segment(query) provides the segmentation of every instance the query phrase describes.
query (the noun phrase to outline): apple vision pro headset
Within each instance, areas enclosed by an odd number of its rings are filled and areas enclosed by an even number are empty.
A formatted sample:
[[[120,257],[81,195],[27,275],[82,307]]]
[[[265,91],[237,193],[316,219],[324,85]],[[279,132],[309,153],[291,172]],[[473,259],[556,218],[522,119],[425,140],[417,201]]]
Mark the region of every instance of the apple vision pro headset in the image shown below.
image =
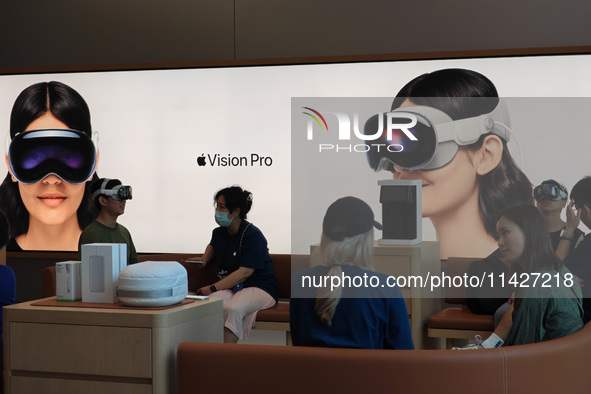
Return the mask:
[[[132,186],[118,185],[110,189],[107,189],[107,183],[112,179],[106,178],[101,185],[99,189],[94,192],[92,197],[95,198],[100,195],[104,195],[105,196],[110,197],[115,200],[128,200],[132,199]]]
[[[367,152],[368,165],[376,171],[385,170],[393,171],[393,164],[408,170],[420,169],[425,170],[431,170],[443,167],[449,163],[455,156],[459,147],[469,145],[478,141],[483,134],[495,134],[508,143],[511,133],[509,115],[504,101],[500,98],[497,106],[492,112],[478,116],[464,119],[454,120],[444,112],[433,107],[418,105],[398,108],[390,112],[377,114],[368,119],[364,127],[364,134],[368,136],[375,136],[375,142],[371,143]]]
[[[92,140],[86,133],[77,130],[67,129],[40,129],[21,132],[15,135],[12,141],[8,135],[6,141],[6,153],[12,175],[20,182],[24,184],[35,184],[52,173],[70,184],[81,184],[86,182],[93,176],[96,166],[98,151],[98,133],[94,132]]]
[[[39,129],[19,133],[11,140],[9,135],[6,140],[6,153],[12,174],[18,181],[24,184],[33,184],[38,182],[52,173],[70,184],[82,184],[91,179],[95,171],[98,153],[98,133],[94,132],[92,140],[86,133],[77,130],[69,129]],[[111,189],[106,189],[106,185],[110,179],[106,179],[98,190],[93,194],[93,198],[101,194],[117,200],[125,200],[132,199],[132,186],[117,185]]]

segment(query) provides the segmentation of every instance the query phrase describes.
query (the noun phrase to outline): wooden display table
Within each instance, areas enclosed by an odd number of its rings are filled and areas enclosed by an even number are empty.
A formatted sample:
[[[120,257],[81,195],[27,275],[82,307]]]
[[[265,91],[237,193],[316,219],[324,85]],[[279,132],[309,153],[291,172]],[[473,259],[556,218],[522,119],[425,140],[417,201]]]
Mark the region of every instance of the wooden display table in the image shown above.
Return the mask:
[[[23,303],[4,307],[4,370],[6,394],[27,394],[34,393],[55,394],[82,393],[86,394],[125,393],[150,393],[155,394],[176,393],[176,352],[179,344],[186,341],[203,342],[223,342],[223,309],[221,300],[214,298],[206,301],[190,301],[167,309],[115,308],[103,308],[35,305],[51,299]]]

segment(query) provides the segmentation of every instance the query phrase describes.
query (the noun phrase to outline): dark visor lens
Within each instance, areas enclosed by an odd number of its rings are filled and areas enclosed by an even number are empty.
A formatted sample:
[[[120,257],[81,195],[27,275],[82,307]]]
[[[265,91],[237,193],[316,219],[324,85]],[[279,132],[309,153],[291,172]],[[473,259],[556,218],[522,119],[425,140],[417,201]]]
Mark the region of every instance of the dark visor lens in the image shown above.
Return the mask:
[[[19,182],[26,184],[32,184],[41,180],[50,174],[55,174],[67,182],[73,184],[79,184],[85,182],[91,177],[96,165],[96,152],[93,142],[85,133],[73,130],[35,130],[19,133],[11,142],[8,154],[10,166],[13,174]]]
[[[120,186],[116,192],[117,193],[111,196],[111,197],[116,200],[127,200],[132,199],[132,187],[130,186]]]
[[[538,201],[547,200],[558,201],[562,199],[561,192],[560,188],[554,185],[540,185],[534,188],[534,198]]]
[[[366,154],[370,167],[375,170],[386,169],[393,170],[391,163],[407,169],[421,168],[433,158],[437,144],[435,131],[429,122],[418,114],[412,114],[420,120],[411,128],[405,128],[401,125],[411,124],[411,120],[401,112],[399,118],[397,112],[391,112],[390,124],[398,127],[388,132],[388,113],[378,114],[368,119],[364,127],[364,135],[376,135],[381,130],[379,138],[375,140],[366,142],[370,147]],[[412,134],[417,140],[412,140],[407,133]]]

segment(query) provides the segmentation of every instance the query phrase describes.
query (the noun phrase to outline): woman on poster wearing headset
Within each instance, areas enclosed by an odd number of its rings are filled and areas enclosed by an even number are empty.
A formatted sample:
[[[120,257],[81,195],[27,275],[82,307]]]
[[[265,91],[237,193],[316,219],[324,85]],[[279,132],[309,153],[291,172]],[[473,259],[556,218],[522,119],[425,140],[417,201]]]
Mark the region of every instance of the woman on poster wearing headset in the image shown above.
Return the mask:
[[[417,121],[412,131],[417,139],[413,141],[403,134],[403,130],[393,130],[392,140],[388,141],[387,135],[382,135],[383,142],[403,147],[402,151],[394,152],[374,149],[369,151],[367,156],[370,167],[375,170],[387,169],[393,172],[394,179],[418,179],[422,181],[422,215],[429,218],[434,225],[441,248],[441,258],[456,257],[484,257],[496,250],[495,229],[497,215],[504,208],[519,203],[533,203],[531,182],[512,159],[507,146],[510,136],[510,123],[508,113],[493,84],[488,78],[476,72],[462,69],[445,69],[416,77],[400,90],[393,102],[390,116],[394,116],[393,123],[406,124],[414,117]],[[365,134],[375,134],[380,125],[385,125],[387,115],[381,121],[378,114],[368,120],[365,126]]]
[[[10,139],[7,143],[6,161],[9,171],[0,188],[0,208],[7,218],[10,226],[10,240],[6,250],[47,250],[76,251],[81,231],[93,220],[97,212],[88,188],[94,176],[98,158],[98,149],[92,138],[92,131],[88,106],[80,94],[70,87],[60,82],[42,82],[30,86],[20,93],[13,106],[10,119]]]

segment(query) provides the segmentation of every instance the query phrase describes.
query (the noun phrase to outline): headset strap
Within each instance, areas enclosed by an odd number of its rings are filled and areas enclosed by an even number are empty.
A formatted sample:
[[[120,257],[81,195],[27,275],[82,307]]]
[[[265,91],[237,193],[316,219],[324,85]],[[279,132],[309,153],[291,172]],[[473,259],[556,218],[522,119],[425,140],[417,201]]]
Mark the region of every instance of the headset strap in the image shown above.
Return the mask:
[[[105,178],[105,179],[98,190],[95,191],[92,196],[94,198],[98,197],[100,195],[104,194],[104,193],[106,190],[107,183],[112,180],[109,178]]]

